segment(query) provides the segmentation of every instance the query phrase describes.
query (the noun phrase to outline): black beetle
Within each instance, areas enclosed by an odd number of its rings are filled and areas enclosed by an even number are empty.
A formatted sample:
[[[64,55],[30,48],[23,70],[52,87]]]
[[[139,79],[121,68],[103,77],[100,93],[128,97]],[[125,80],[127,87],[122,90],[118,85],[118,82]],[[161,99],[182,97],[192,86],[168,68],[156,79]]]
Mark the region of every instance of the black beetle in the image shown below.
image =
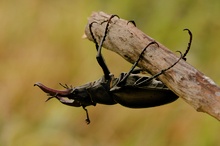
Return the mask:
[[[149,45],[155,44],[158,45],[156,42],[152,42],[147,45],[143,50],[140,55],[138,59],[134,64],[131,69],[128,73],[121,73],[119,77],[115,78],[113,74],[111,74],[108,68],[103,59],[101,52],[102,45],[105,39],[111,19],[118,15],[112,15],[106,22],[107,22],[104,34],[99,46],[93,34],[92,29],[92,22],[90,25],[90,31],[92,38],[93,38],[98,52],[96,58],[104,73],[104,76],[97,80],[80,86],[75,87],[59,84],[65,88],[65,90],[57,90],[49,88],[40,83],[36,83],[33,85],[37,86],[50,96],[47,101],[52,98],[56,98],[62,103],[66,105],[77,107],[82,107],[86,112],[87,117],[86,121],[89,125],[90,121],[86,106],[100,104],[112,105],[118,103],[126,107],[133,108],[142,108],[153,107],[162,105],[167,104],[176,100],[179,97],[162,83],[157,77],[174,66],[176,64],[182,59],[186,60],[185,56],[186,56],[190,48],[192,39],[192,35],[190,30],[186,29],[190,35],[190,39],[187,50],[183,56],[181,53],[181,56],[174,64],[158,73],[155,75],[150,77],[142,73],[142,69],[135,69],[142,55]]]

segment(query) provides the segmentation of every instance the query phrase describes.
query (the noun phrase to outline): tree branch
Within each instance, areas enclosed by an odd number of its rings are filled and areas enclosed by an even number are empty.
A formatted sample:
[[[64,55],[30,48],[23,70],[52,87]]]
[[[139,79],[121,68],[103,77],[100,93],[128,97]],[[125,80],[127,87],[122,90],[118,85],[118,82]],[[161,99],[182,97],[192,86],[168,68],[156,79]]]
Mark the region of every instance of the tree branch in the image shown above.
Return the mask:
[[[184,99],[187,103],[194,107],[198,111],[207,113],[212,116],[219,120],[220,120],[220,88],[208,77],[183,60],[182,60],[171,69],[159,76],[159,79],[170,89],[176,94],[180,97]],[[137,59],[144,47],[151,42],[155,40],[145,34],[132,24],[127,21],[120,18],[115,17],[111,21],[106,39],[103,46],[108,49],[117,53],[129,62],[134,63]],[[159,46],[155,45],[151,45],[145,52],[141,60],[138,65],[141,68],[148,71],[149,73],[153,75],[168,67],[180,58],[174,54],[167,48],[158,42]],[[111,16],[102,12],[94,12],[88,19],[88,23],[85,30],[85,35],[89,40],[93,41],[89,29],[89,24],[93,22],[97,22],[92,25],[92,30],[98,42],[99,42],[103,35],[106,24],[102,22],[105,21]]]

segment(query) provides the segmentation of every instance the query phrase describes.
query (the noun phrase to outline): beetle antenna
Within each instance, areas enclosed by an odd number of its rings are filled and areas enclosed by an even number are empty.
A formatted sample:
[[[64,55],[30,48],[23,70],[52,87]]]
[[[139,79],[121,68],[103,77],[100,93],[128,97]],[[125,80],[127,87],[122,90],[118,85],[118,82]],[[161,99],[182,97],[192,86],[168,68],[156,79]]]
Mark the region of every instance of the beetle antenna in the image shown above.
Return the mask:
[[[187,49],[184,54],[182,58],[183,59],[186,61],[186,56],[188,53],[191,47],[192,41],[193,36],[191,31],[190,30],[186,28],[186,29],[183,30],[186,31],[187,30],[189,34],[190,38],[188,44]]]
[[[44,101],[46,102],[52,99],[53,98],[55,97],[51,96],[49,97]]]
[[[71,89],[72,87],[71,85],[70,87],[66,84],[59,83],[59,85],[66,89]]]

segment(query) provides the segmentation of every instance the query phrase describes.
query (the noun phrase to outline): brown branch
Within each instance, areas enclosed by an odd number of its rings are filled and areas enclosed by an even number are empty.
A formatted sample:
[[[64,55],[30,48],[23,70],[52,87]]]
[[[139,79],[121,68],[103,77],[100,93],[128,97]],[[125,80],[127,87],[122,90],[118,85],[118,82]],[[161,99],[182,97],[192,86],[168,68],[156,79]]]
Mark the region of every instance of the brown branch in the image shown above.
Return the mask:
[[[208,77],[183,60],[181,60],[178,64],[164,74],[159,76],[159,79],[167,86],[180,97],[184,99],[186,102],[192,106],[198,111],[207,113],[212,116],[219,120],[220,120],[220,88]],[[142,50],[146,45],[155,40],[145,34],[132,24],[127,21],[116,17],[112,19],[105,42],[104,43],[104,47],[121,55],[123,58],[132,63],[136,61]],[[167,48],[158,42],[159,46],[155,45],[151,45],[145,52],[142,60],[140,61],[138,66],[146,70],[153,75],[168,67],[176,61],[179,57],[174,54]],[[85,30],[85,34],[88,39],[92,41],[91,35],[89,31],[89,24],[92,22],[98,22],[93,24],[92,30],[98,42],[99,42],[103,35],[106,24],[101,22],[108,20],[108,18],[111,16],[102,12],[94,12],[88,19],[88,23]]]

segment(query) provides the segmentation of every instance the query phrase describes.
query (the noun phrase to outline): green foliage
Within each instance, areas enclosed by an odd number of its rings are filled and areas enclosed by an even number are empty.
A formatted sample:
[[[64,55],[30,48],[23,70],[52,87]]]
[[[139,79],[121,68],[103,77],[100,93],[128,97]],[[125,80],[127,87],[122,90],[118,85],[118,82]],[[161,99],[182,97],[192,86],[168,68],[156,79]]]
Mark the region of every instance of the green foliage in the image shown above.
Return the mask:
[[[85,113],[81,108],[73,108],[62,105],[55,100],[44,103],[46,95],[37,88],[32,87],[34,83],[39,81],[53,88],[61,89],[58,83],[66,83],[75,86],[98,79],[103,74],[95,59],[96,52],[94,44],[81,38],[88,18],[92,11],[102,11],[112,14],[118,14],[121,18],[135,20],[139,28],[155,39],[174,51],[178,50],[185,51],[189,35],[181,30],[188,27],[193,33],[194,37],[191,51],[188,56],[188,62],[209,76],[216,82],[220,82],[219,74],[220,74],[219,66],[220,60],[219,54],[220,22],[219,18],[220,10],[220,0],[202,1],[185,0],[155,1],[149,0],[129,1],[105,1],[101,0],[92,2],[88,0],[76,1],[67,0],[63,1],[55,0],[41,1],[37,0],[3,1],[0,4],[0,93],[1,98],[0,107],[0,145],[17,146],[42,146],[97,145],[123,145],[127,146],[142,145],[196,146],[219,145],[220,141],[218,134],[220,128],[218,121],[206,114],[197,112],[181,99],[174,103],[156,108],[133,110],[118,105],[114,106],[107,106],[99,105],[95,107],[88,107],[92,124],[88,126],[84,123]],[[115,54],[109,51],[103,51],[111,71],[117,75],[121,72],[128,71],[131,65]]]

